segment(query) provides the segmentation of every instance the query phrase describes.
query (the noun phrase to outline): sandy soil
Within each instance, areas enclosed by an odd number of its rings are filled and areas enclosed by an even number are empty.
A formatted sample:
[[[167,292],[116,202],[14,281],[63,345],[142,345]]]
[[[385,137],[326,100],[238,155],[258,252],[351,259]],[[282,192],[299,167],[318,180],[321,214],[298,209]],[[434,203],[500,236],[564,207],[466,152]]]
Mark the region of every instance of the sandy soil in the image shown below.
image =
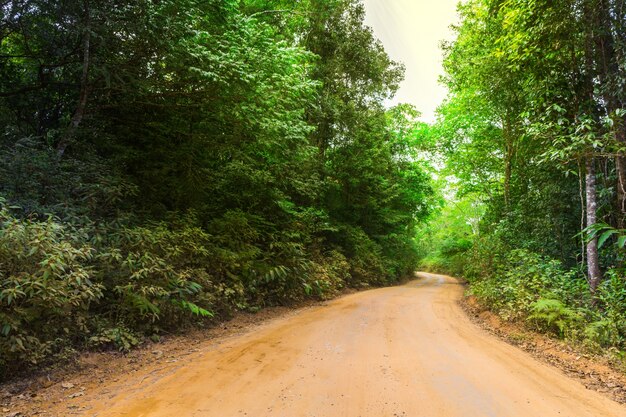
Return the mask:
[[[590,350],[588,346],[570,341],[557,339],[547,334],[537,332],[525,321],[505,321],[482,305],[478,301],[473,295],[462,299],[460,304],[472,321],[492,334],[529,353],[535,358],[549,365],[556,367],[567,375],[577,380],[588,389],[596,391],[626,406],[626,364],[622,358],[609,349],[604,351]]]
[[[64,415],[111,417],[171,416],[267,417],[476,417],[481,416],[522,417],[605,417],[626,416],[626,408],[593,391],[554,368],[539,362],[527,353],[498,339],[471,322],[458,304],[464,288],[454,279],[432,274],[421,274],[421,279],[402,286],[361,292],[269,322],[246,334],[228,338],[221,343],[200,344],[182,361],[162,361],[118,381],[72,398],[70,404],[58,404]]]

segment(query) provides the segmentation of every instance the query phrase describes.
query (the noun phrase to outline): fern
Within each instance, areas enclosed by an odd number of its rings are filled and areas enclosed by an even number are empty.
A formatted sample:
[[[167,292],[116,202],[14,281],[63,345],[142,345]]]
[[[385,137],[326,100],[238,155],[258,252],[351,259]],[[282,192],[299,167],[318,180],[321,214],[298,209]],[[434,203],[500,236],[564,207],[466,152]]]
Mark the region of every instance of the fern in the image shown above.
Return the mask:
[[[565,306],[561,301],[553,299],[545,299],[541,298],[531,305],[531,313],[528,317],[528,320],[534,323],[540,330],[553,331],[562,337],[571,329],[578,326],[582,318],[576,311]]]
[[[608,319],[604,319],[593,322],[586,326],[584,332],[585,338],[603,347],[616,345],[624,341],[619,335],[619,332],[614,322]]]
[[[174,304],[179,306],[183,309],[188,311],[197,316],[209,318],[214,317],[214,313],[210,311],[200,307],[192,302],[182,300],[180,301],[173,301]]]

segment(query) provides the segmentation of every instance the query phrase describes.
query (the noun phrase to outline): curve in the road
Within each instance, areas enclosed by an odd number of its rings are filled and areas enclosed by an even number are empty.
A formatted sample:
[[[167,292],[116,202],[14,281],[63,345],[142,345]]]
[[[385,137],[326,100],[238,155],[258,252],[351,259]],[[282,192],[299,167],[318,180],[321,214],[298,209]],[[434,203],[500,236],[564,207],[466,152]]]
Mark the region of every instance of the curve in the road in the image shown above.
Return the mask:
[[[216,350],[208,351],[190,366],[186,366],[148,386],[136,386],[102,404],[87,414],[102,417],[143,417],[199,416],[206,417],[387,417],[611,417],[626,416],[626,409],[597,393],[588,390],[559,371],[537,361],[524,352],[493,337],[471,323],[457,304],[463,290],[455,279],[438,275],[420,273],[420,279],[403,286],[367,291],[344,297],[294,316],[274,321],[258,330],[231,340]]]

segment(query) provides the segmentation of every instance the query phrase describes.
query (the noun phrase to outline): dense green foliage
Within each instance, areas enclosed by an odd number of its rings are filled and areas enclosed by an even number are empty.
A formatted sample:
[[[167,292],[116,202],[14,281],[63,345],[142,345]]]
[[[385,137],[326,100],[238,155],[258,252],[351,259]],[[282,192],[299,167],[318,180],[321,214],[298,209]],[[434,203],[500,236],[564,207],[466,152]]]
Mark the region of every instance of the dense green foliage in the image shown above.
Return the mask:
[[[359,0],[201,0],[79,1],[11,0],[0,5],[0,314],[0,375],[8,375],[28,364],[41,364],[85,347],[129,350],[147,337],[157,340],[162,333],[227,317],[237,310],[253,310],[310,297],[328,298],[343,288],[393,284],[418,266],[465,276],[479,300],[509,320],[523,320],[537,329],[600,347],[626,348],[626,158],[626,16],[619,0],[468,0],[461,4],[457,38],[444,46],[445,84],[450,92],[432,127],[417,121],[418,113],[408,105],[386,108],[404,74],[364,24],[364,10]],[[440,167],[433,180],[428,158]]]
[[[622,1],[596,0],[524,1],[468,0],[460,6],[461,23],[456,27],[457,40],[445,45],[445,81],[450,94],[439,110],[439,119],[428,134],[438,138],[437,150],[446,162],[439,176],[453,179],[442,189],[449,202],[421,233],[419,239],[431,246],[424,266],[463,275],[470,281],[473,295],[508,319],[524,319],[540,329],[593,344],[626,348],[626,272],[624,268],[624,222],[626,218],[624,147],[625,140],[626,22]]]
[[[415,111],[406,105],[387,111],[382,102],[393,95],[403,74],[402,67],[391,61],[364,21],[363,6],[356,0],[311,0],[292,3],[279,0],[200,0],[78,1],[14,0],[1,3],[0,31],[0,375],[5,376],[29,363],[41,363],[85,346],[126,349],[177,327],[226,317],[237,309],[253,310],[310,296],[326,297],[347,286],[358,287],[393,283],[413,270],[419,258],[413,234],[434,203],[429,173],[417,150],[422,146]]]

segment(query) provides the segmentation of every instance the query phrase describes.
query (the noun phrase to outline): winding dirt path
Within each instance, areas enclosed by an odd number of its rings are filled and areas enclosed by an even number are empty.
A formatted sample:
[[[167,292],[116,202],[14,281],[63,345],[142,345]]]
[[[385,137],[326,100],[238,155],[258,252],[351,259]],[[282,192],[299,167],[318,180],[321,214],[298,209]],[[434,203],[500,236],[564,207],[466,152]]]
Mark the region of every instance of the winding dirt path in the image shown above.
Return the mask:
[[[451,278],[430,274],[420,274],[421,279],[400,287],[378,289],[354,294],[302,312],[294,316],[276,320],[244,336],[236,337],[213,349],[201,353],[193,363],[127,388],[125,392],[103,400],[84,415],[103,417],[169,417],[173,416],[224,417],[483,417],[607,417],[626,416],[626,408],[584,387],[556,370],[537,361],[522,351],[491,336],[471,323],[457,304],[463,288]]]

